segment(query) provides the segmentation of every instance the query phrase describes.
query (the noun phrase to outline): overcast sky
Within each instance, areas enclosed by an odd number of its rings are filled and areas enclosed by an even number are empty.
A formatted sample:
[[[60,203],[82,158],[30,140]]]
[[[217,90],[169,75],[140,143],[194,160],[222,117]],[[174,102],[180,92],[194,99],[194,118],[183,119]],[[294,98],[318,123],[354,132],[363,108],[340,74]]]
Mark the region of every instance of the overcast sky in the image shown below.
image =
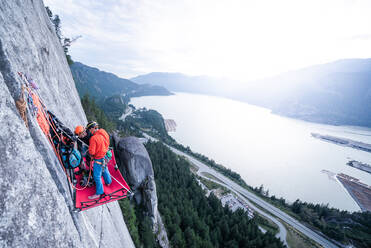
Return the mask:
[[[155,71],[180,72],[191,75],[206,75],[246,80],[271,76],[286,71],[345,58],[371,58],[371,0],[365,0],[235,0],[81,0],[44,0],[45,5],[50,7],[52,12],[61,16],[63,34],[67,37],[83,35],[70,49],[73,60],[128,78]]]

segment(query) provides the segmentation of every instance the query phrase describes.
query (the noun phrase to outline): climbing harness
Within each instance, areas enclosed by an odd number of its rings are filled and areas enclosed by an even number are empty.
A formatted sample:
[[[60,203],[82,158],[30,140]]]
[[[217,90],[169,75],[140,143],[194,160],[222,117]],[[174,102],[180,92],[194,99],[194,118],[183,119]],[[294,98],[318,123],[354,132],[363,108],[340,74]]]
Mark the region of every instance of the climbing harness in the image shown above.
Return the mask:
[[[128,185],[117,168],[115,158],[112,151],[112,159],[104,159],[104,162],[108,168],[111,176],[113,180],[110,186],[104,187],[104,192],[99,199],[89,200],[88,196],[95,194],[95,189],[92,177],[92,167],[93,161],[86,165],[87,160],[76,148],[76,142],[83,142],[76,137],[55,115],[48,110],[37,91],[38,87],[35,82],[24,74],[20,72],[18,73],[24,82],[24,87],[22,83],[22,93],[25,88],[27,95],[27,101],[29,110],[33,117],[35,117],[41,129],[47,138],[55,153],[65,173],[71,189],[74,200],[76,211],[81,211],[113,201],[125,198],[132,193]],[[27,109],[24,102],[23,106]],[[86,172],[88,168],[89,173]]]

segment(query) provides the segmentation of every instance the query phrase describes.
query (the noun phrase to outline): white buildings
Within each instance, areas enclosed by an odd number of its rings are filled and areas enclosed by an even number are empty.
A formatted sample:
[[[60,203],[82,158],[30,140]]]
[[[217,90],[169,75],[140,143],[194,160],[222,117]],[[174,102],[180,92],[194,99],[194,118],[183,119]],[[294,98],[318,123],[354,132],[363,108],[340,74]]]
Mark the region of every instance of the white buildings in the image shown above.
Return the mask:
[[[227,205],[233,212],[240,208],[247,212],[250,219],[253,218],[254,214],[253,210],[245,203],[243,201],[232,194],[228,194],[223,196],[219,199],[221,200],[223,206]]]

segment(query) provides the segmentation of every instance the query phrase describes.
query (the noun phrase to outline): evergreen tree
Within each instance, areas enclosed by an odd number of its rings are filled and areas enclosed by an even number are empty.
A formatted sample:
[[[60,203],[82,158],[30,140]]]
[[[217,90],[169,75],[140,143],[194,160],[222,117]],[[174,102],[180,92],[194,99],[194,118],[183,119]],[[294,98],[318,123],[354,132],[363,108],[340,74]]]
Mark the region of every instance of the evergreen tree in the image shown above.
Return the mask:
[[[194,175],[190,173],[189,164],[185,159],[174,154],[171,150],[161,143],[148,142],[146,145],[147,150],[151,158],[155,174],[155,178],[159,202],[158,208],[162,214],[170,242],[172,247],[255,247],[283,247],[282,242],[276,238],[269,232],[265,234],[259,231],[255,219],[250,219],[244,211],[239,211],[233,212],[226,207],[223,207],[220,201],[216,196],[212,194],[207,198],[204,192],[197,182]]]
[[[109,120],[107,116],[105,114],[96,103],[94,99],[90,98],[88,94],[86,94],[81,100],[82,105],[84,109],[88,121],[96,121],[99,125],[102,128],[109,132],[113,131],[115,128],[115,123]]]

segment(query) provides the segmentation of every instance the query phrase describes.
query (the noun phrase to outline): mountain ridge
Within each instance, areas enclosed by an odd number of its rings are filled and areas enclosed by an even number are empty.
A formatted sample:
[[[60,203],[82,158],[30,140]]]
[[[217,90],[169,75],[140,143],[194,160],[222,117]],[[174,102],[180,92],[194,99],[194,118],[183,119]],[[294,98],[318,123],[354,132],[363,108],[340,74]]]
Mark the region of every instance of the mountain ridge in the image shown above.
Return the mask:
[[[161,85],[172,91],[177,91],[221,96],[271,109],[273,113],[293,118],[314,122],[336,125],[353,125],[371,127],[371,117],[368,116],[367,107],[371,105],[371,58],[366,59],[344,59],[324,64],[316,65],[284,73],[270,78],[252,81],[248,84],[243,85],[236,82],[223,79],[211,79],[207,77],[188,76],[180,73],[150,73],[131,78],[135,83],[149,83]]]
[[[148,84],[144,85],[142,84],[140,85],[127,79],[119,77],[114,74],[109,72],[103,71],[95,67],[91,67],[84,64],[80,62],[75,62],[70,65],[71,72],[75,82],[76,86],[81,97],[88,93],[92,96],[99,98],[104,98],[109,97],[113,95],[121,94],[128,97],[142,96],[149,95],[169,95],[172,93],[163,87]]]

